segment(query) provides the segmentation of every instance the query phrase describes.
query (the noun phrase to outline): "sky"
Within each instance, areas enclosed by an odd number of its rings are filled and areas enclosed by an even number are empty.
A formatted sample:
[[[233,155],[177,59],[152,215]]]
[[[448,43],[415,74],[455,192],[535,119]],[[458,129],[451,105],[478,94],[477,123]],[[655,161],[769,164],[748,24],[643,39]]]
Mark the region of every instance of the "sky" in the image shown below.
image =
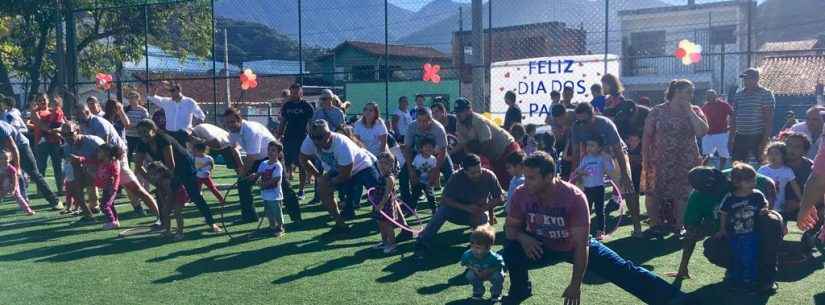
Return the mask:
[[[413,11],[417,11],[428,3],[433,0],[389,0],[389,2],[397,6]],[[683,4],[687,3],[687,0],[661,0],[672,4]],[[723,1],[721,0],[697,0],[697,3],[714,2]],[[454,0],[452,1],[467,3],[471,2],[471,0]],[[765,0],[758,0],[759,4]],[[509,1],[515,1],[513,0],[506,0]],[[481,1],[486,2],[486,0]],[[553,1],[549,0],[547,1]]]

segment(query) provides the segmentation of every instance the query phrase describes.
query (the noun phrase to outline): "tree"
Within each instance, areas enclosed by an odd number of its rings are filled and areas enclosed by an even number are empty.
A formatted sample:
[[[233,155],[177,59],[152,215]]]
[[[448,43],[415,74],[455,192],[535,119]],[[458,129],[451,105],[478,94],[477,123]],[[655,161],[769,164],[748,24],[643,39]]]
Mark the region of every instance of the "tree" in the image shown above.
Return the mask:
[[[39,91],[43,81],[50,83],[55,77],[55,39],[54,30],[62,21],[65,14],[74,14],[77,37],[78,70],[81,78],[90,79],[97,72],[115,72],[123,62],[140,60],[144,54],[144,45],[147,36],[145,32],[148,27],[148,43],[183,58],[190,55],[206,57],[211,53],[211,34],[212,30],[210,0],[198,0],[166,4],[164,0],[139,1],[135,0],[9,0],[0,2],[0,17],[11,18],[5,25],[14,28],[8,36],[0,36],[0,84],[9,84],[12,76],[26,80],[29,96]],[[12,94],[10,85],[0,86],[0,93]],[[78,8],[70,11],[66,7]]]

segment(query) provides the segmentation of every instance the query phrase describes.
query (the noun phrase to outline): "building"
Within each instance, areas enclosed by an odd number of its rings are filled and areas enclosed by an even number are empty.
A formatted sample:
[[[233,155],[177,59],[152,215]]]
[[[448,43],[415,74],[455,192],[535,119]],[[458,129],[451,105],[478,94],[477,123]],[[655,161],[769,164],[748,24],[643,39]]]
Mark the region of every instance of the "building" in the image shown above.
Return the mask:
[[[537,23],[484,29],[483,34],[483,41],[489,41],[491,45],[483,45],[484,52],[491,52],[490,56],[485,56],[487,63],[519,59],[567,55],[580,55],[587,54],[586,45],[586,31],[582,29],[574,29],[567,27],[565,23],[557,22]],[[453,33],[452,45],[453,61],[454,66],[462,68],[461,78],[463,82],[472,82],[472,32],[468,30]]]
[[[651,97],[654,102],[663,100],[663,91],[672,79],[685,78],[693,80],[699,90],[714,88],[721,93],[739,84],[738,74],[747,67],[747,56],[740,54],[748,49],[747,18],[749,9],[755,13],[755,1],[736,0],[697,4],[692,1],[685,5],[669,6],[619,11],[622,37],[622,80],[627,89],[628,97],[636,99],[641,96]],[[683,38],[703,46],[703,58],[700,63],[687,66],[682,64],[674,55],[679,43]],[[751,38],[752,46],[759,45]]]
[[[421,47],[390,44],[386,46],[382,43],[378,43],[355,41],[345,41],[336,47],[327,54],[318,58],[317,61],[321,69],[322,78],[326,81],[328,85],[339,84],[343,82],[384,81],[385,50],[391,71],[390,80],[406,80],[421,79],[423,65],[427,63],[436,64],[446,67],[451,63],[449,56],[430,47]],[[441,73],[443,79],[445,74]]]
[[[784,116],[788,111],[792,111],[799,117],[804,117],[806,110],[811,106],[818,103],[823,104],[823,84],[825,84],[825,55],[803,55],[799,56],[787,56],[767,57],[762,59],[760,67],[761,85],[773,91],[777,102],[774,122],[784,122]],[[781,124],[776,123],[775,127],[777,132]]]

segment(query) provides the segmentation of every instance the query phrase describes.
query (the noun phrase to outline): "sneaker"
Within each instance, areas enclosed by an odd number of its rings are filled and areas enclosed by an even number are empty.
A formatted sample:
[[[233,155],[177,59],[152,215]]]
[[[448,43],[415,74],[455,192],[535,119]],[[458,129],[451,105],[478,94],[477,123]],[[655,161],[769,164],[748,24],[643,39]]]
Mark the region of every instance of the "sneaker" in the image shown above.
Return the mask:
[[[285,235],[285,231],[282,229],[275,229],[273,232],[273,237],[276,238],[283,237],[281,236]]]
[[[63,210],[64,208],[64,207],[63,203],[58,201],[56,205],[52,206],[51,209],[55,211]]]
[[[99,208],[95,207],[94,207],[90,209],[91,213],[94,215],[99,214],[100,212]]]
[[[103,228],[107,230],[110,230],[119,228],[120,226],[118,221],[113,221],[115,222],[108,222],[103,225]]]
[[[413,238],[413,233],[409,231],[405,230],[402,230],[396,237],[396,241],[399,242],[410,240]]]
[[[30,211],[26,211],[25,214],[25,215],[30,216],[32,216],[36,214],[37,213],[33,210],[28,210]]]
[[[396,244],[389,244],[391,245],[386,245],[383,249],[383,253],[386,254],[393,254],[396,252],[397,246]]]
[[[179,241],[184,239],[184,237],[183,233],[177,233],[173,235],[172,238],[173,241]]]
[[[490,297],[490,302],[496,304],[494,303],[498,303],[502,302],[502,298],[501,295],[494,295]]]
[[[158,231],[163,230],[163,227],[161,222],[160,219],[157,219],[150,227],[150,229],[153,231]]]
[[[297,194],[297,198],[298,196],[299,200],[303,201],[305,196],[305,194],[303,190],[300,190]]]
[[[216,224],[213,224],[211,227],[212,233],[223,233],[224,231],[221,227]]]
[[[476,301],[482,301],[483,299],[483,294],[476,294],[474,292],[470,299]]]
[[[775,281],[769,285],[764,285],[758,288],[758,293],[760,294],[767,295],[771,295],[775,294],[778,290],[778,285]]]
[[[384,247],[384,243],[383,241],[371,247],[371,249],[375,250],[384,249],[385,245]]]

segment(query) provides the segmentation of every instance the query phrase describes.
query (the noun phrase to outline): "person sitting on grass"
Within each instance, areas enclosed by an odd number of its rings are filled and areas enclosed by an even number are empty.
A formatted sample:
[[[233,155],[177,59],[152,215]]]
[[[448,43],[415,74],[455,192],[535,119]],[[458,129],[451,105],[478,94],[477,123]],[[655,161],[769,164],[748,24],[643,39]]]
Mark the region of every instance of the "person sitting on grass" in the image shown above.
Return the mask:
[[[423,138],[418,143],[419,146],[418,153],[413,160],[412,165],[415,179],[412,182],[412,188],[411,207],[416,208],[422,192],[425,194],[426,199],[432,210],[434,215],[436,208],[434,190],[434,186],[429,184],[429,176],[432,171],[437,165],[437,159],[433,154],[435,147],[435,141],[430,138]]]
[[[468,154],[462,162],[462,169],[452,175],[445,186],[441,203],[429,222],[417,238],[415,249],[416,255],[419,259],[431,251],[431,243],[437,233],[446,221],[463,225],[468,225],[474,228],[478,226],[488,224],[489,216],[487,212],[491,209],[503,203],[504,195],[498,180],[492,171],[482,168],[480,157],[474,154]]]
[[[377,249],[382,249],[385,254],[391,254],[395,252],[397,246],[395,235],[395,225],[385,217],[390,217],[393,221],[406,224],[405,219],[395,193],[395,177],[397,170],[397,166],[395,158],[390,152],[384,152],[378,155],[378,165],[381,176],[379,183],[372,192],[377,192],[371,197],[380,200],[378,204],[373,206],[373,218],[378,222],[378,226],[382,241],[372,248]]]
[[[759,236],[755,229],[757,218],[761,211],[768,209],[768,204],[763,194],[756,189],[756,172],[748,163],[734,162],[731,174],[731,182],[733,186],[733,193],[725,197],[720,209],[720,228],[714,237],[719,238],[726,238],[730,242],[733,253],[731,264],[728,268],[725,281],[729,281],[732,290],[744,289],[749,292],[755,292],[757,288],[756,283],[757,267],[756,260],[758,253],[758,242]]]
[[[281,186],[283,174],[282,158],[283,146],[279,141],[275,140],[268,143],[268,159],[261,162],[257,170],[256,175],[259,180],[258,185],[261,190],[261,197],[263,201],[266,216],[269,222],[270,228],[274,237],[278,238],[285,234],[282,204],[284,198]]]
[[[30,208],[28,200],[21,195],[21,187],[18,181],[20,173],[16,167],[11,165],[9,161],[11,157],[9,152],[4,150],[0,152],[0,187],[2,192],[2,196],[12,195],[17,202],[19,207],[26,215],[30,216],[35,215],[35,211]]]
[[[678,289],[651,272],[623,258],[596,239],[588,237],[590,222],[587,199],[577,187],[560,179],[555,172],[555,162],[551,156],[542,152],[538,152],[524,160],[525,185],[515,190],[505,225],[506,238],[503,254],[510,276],[510,288],[506,303],[518,304],[532,295],[532,288],[527,271],[533,267],[551,265],[562,261],[573,262],[573,271],[570,283],[562,295],[566,304],[581,304],[581,287],[585,271],[589,270],[611,282],[648,304],[685,304],[687,297]]]
[[[494,303],[500,302],[503,288],[504,278],[504,261],[501,255],[491,250],[491,248],[495,243],[495,228],[489,225],[478,226],[471,234],[470,239],[470,249],[463,253],[461,260],[461,265],[466,267],[465,275],[467,279],[473,287],[471,299],[478,301],[482,300],[486,290],[484,283],[488,281],[492,284],[490,301]]]

